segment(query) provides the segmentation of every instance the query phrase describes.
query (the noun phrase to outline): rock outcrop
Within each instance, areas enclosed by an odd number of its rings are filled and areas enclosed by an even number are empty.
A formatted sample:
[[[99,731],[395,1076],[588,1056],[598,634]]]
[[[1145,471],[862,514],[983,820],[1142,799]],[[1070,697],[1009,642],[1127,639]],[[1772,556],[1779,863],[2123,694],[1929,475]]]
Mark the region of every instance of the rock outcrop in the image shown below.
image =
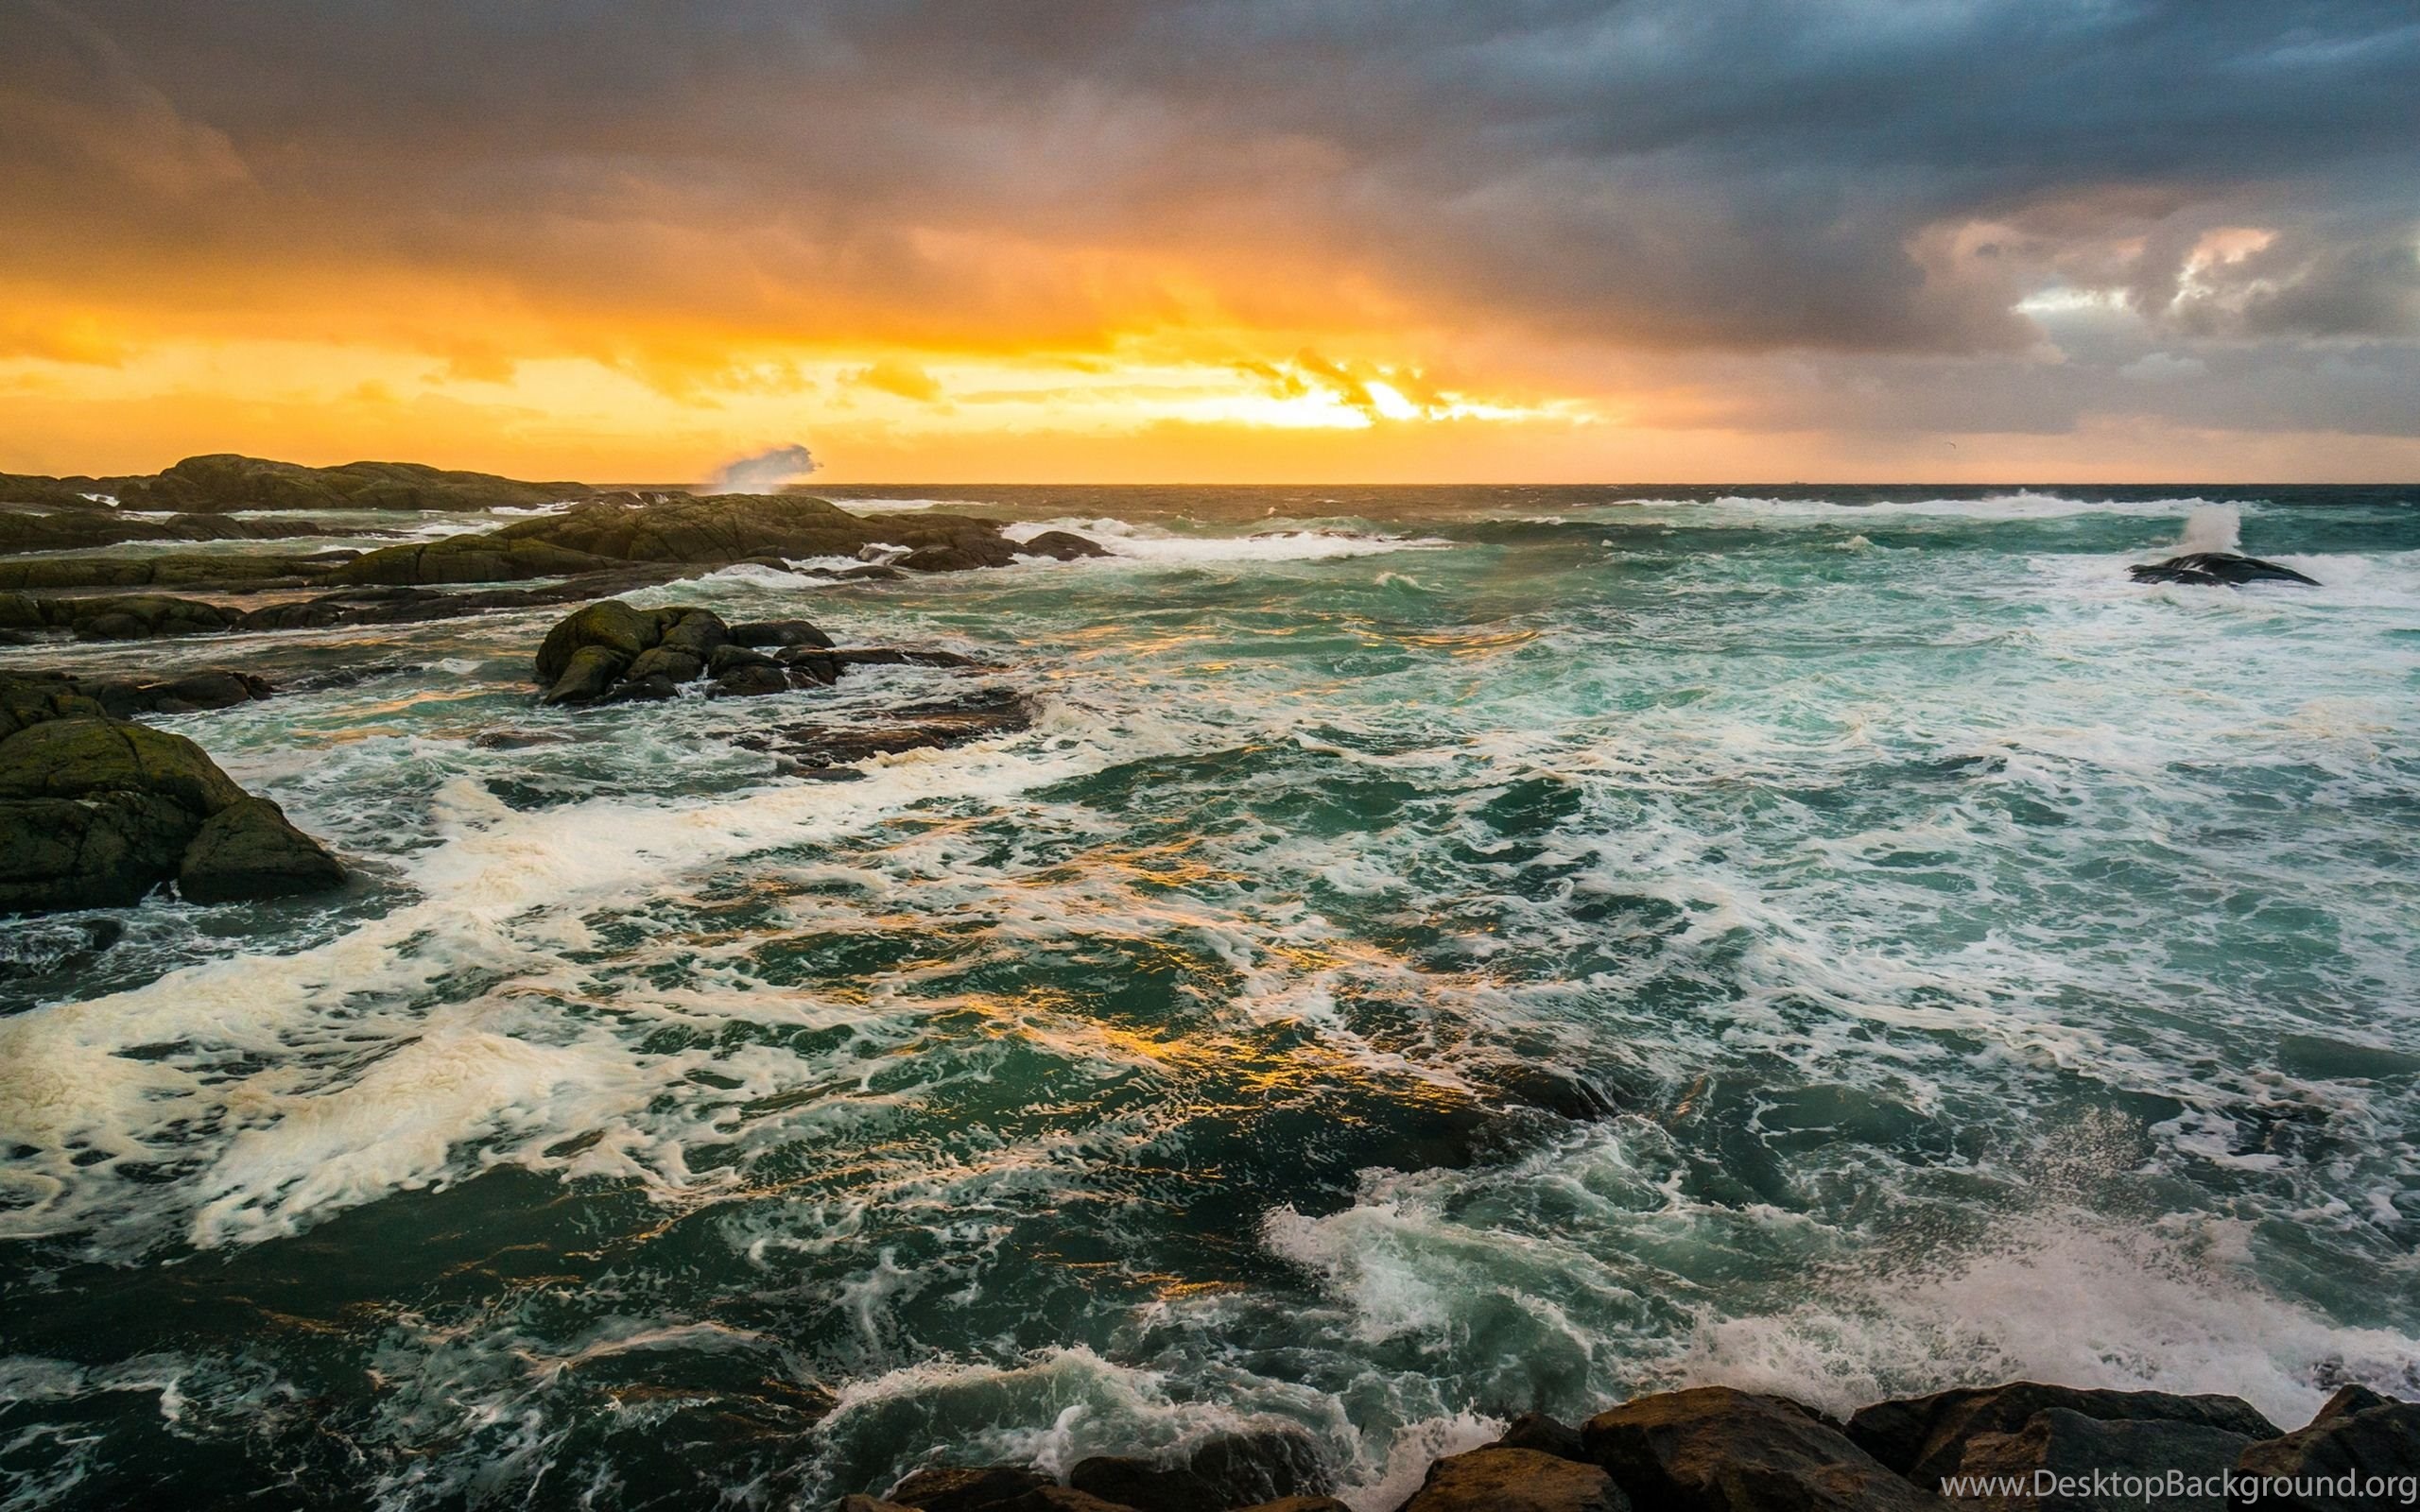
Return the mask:
[[[2317,580],[2296,571],[2270,561],[2228,552],[2204,552],[2187,554],[2157,562],[2130,567],[2130,577],[2137,583],[2169,583],[2201,586],[2238,586],[2256,582],[2287,582],[2319,587]]]
[[[135,541],[263,540],[315,536],[326,533],[320,526],[307,522],[232,518],[199,514],[181,514],[165,519],[124,513],[99,504],[80,501],[73,507],[34,509],[0,507],[0,553],[90,549]]]
[[[1063,532],[1054,533],[1047,545],[1012,543],[990,522],[945,514],[854,514],[821,499],[799,495],[712,495],[620,493],[598,496],[562,512],[520,521],[492,531],[372,551],[333,573],[332,582],[398,584],[510,580],[644,562],[709,567],[815,558],[854,558],[884,548],[901,548],[897,565],[914,571],[938,572],[1007,565],[1019,555],[1100,555],[1100,547]]]
[[[680,607],[640,610],[616,599],[589,605],[554,626],[538,650],[533,666],[546,704],[582,704],[671,697],[682,685],[707,679],[709,696],[754,696],[832,683],[844,665],[829,653],[830,640],[805,622],[791,621],[733,627],[708,610]],[[772,655],[753,647],[758,644],[778,646]]]
[[[1487,1448],[1437,1460],[1431,1465],[1420,1490],[1404,1505],[1403,1512],[1628,1512],[1634,1503],[1604,1469],[1537,1451],[1514,1448]]]
[[[1591,1418],[1582,1431],[1587,1453],[1641,1505],[1682,1512],[1750,1512],[1765,1508],[1796,1512],[1909,1512],[1939,1506],[1938,1499],[1905,1481],[1813,1412],[1787,1400],[1718,1387],[1705,1387],[1638,1399]]]
[[[94,588],[204,587],[244,591],[312,585],[360,555],[351,550],[301,556],[166,555],[141,557],[35,557],[0,560],[0,590],[51,590]]]
[[[34,724],[59,718],[97,715],[122,719],[143,713],[182,713],[227,707],[268,696],[274,691],[266,680],[246,673],[209,668],[162,680],[97,678],[57,673],[0,671],[0,738]]]
[[[1850,1429],[1788,1399],[1713,1387],[1639,1397],[1574,1429],[1536,1413],[1514,1419],[1497,1444],[1434,1461],[1418,1490],[1391,1512],[2116,1512],[2146,1505],[2332,1512],[2388,1505],[2399,1486],[2420,1486],[2420,1406],[2347,1386],[2302,1431],[2284,1435],[2237,1398],[2090,1390],[2018,1383],[1876,1404],[1855,1414]],[[1260,1498],[1270,1482],[1221,1481],[1214,1445],[1183,1463],[1101,1455],[1078,1463],[1061,1485],[1029,1467],[967,1467],[918,1471],[882,1499],[863,1493],[838,1503],[846,1512],[1008,1512],[1011,1508],[1093,1512],[1335,1512],[1306,1437],[1278,1433],[1218,1441],[1241,1460],[1268,1464],[1273,1444],[1298,1437],[1299,1484]],[[1996,1478],[1988,1494],[1956,1480],[1959,1500],[1945,1500],[1924,1476],[1946,1458],[1946,1474]],[[2145,1485],[2163,1487],[2149,1503],[2137,1493]],[[2233,1474],[2235,1501],[2217,1489]]]
[[[1996,1481],[2004,1488],[1998,1495],[1962,1496],[1957,1504],[1982,1512],[2041,1512],[2100,1503],[2058,1492],[2059,1484],[2157,1483],[2173,1474],[2211,1489],[2206,1495],[2162,1497],[2157,1504],[2183,1512],[2225,1512],[2224,1476],[2252,1441],[2243,1435],[2192,1422],[2096,1418],[2063,1408],[2049,1408],[2033,1414],[2016,1433],[1980,1433],[1965,1442],[1954,1483],[1966,1491]]]
[[[534,587],[456,591],[418,587],[360,587],[245,609],[207,600],[163,594],[49,595],[0,591],[0,640],[65,635],[80,640],[113,641],[323,627],[341,625],[411,623],[582,601],[656,585],[678,574],[677,567],[623,567]]]
[[[125,510],[212,514],[241,510],[479,510],[505,507],[533,507],[592,493],[590,485],[569,482],[526,482],[485,473],[444,470],[415,463],[358,462],[322,468],[227,454],[191,456],[156,474],[60,477],[0,473],[0,504],[36,504],[69,508],[95,507],[99,497],[113,498]],[[283,527],[277,533],[304,533]]]
[[[2236,1460],[2237,1479],[2271,1483],[2256,1490],[2239,1490],[2229,1504],[2297,1512],[2348,1512],[2388,1504],[2387,1497],[2399,1494],[2408,1504],[2420,1482],[2420,1403],[2400,1401],[2359,1386],[2342,1387],[2306,1428],[2248,1446]]]
[[[2232,1397],[2095,1390],[2023,1382],[1984,1388],[1958,1389],[1918,1398],[1886,1401],[1860,1409],[1847,1423],[1847,1435],[1875,1458],[1926,1489],[1935,1487],[1944,1476],[1958,1472],[1968,1443],[1979,1435],[2018,1434],[2037,1413],[2052,1409],[2103,1421],[2169,1422],[2202,1426],[2250,1439],[2274,1438],[2279,1430],[2249,1404]]]
[[[25,723],[0,740],[0,912],[34,912],[130,904],[170,881],[183,896],[201,902],[261,899],[321,890],[342,884],[344,869],[322,847],[292,826],[273,802],[246,794],[193,742],[178,735],[95,713],[74,713]]]

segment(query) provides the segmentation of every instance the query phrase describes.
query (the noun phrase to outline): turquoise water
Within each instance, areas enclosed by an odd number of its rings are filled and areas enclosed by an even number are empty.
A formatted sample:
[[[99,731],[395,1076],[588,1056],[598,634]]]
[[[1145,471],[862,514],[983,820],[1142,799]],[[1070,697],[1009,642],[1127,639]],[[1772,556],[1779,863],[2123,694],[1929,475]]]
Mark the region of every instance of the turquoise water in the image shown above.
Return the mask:
[[[1392,1506],[1426,1460],[1533,1406],[1572,1417],[1643,1388],[1721,1380],[1842,1408],[1885,1394],[2014,1375],[2241,1394],[2290,1426],[2348,1378],[2411,1394],[2420,1364],[2420,490],[925,490],[973,512],[1094,533],[1117,558],[841,588],[756,567],[638,595],[981,655],[996,671],[869,670],[826,693],[566,713],[532,707],[527,661],[550,614],[130,647],[14,648],[5,662],[119,671],[237,664],[293,690],[262,705],[164,720],[359,864],[360,885],[334,901],[9,920],[0,984],[0,1507],[245,1504],[810,1506],[936,1458],[1068,1462],[1284,1423],[1306,1429],[1356,1505]],[[790,782],[733,736],[992,685],[1034,696],[1029,732],[868,763],[857,782]],[[2323,588],[2136,588],[2125,565],[2236,536]]]

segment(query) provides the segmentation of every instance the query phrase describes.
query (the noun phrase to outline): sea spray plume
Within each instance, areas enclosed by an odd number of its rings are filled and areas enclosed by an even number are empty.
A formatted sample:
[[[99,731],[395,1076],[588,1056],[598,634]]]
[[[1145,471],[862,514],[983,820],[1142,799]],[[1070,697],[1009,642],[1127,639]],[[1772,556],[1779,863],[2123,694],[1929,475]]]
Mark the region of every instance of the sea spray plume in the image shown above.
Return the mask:
[[[772,494],[814,472],[818,465],[807,448],[802,444],[792,443],[733,460],[711,473],[702,486],[710,493]]]
[[[2232,552],[2239,550],[2241,516],[2238,506],[2223,504],[2200,505],[2190,510],[2178,543],[2179,550],[2189,553]]]

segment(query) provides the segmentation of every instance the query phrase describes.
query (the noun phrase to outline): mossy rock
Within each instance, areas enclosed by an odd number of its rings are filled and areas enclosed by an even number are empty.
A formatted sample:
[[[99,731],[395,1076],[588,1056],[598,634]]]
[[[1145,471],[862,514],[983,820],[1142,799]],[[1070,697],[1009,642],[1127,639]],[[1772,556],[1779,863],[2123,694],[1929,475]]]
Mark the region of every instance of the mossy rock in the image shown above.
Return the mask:
[[[99,717],[77,717],[36,724],[0,741],[0,797],[81,799],[115,789],[162,795],[203,818],[246,797],[242,790],[190,739],[137,724]]]
[[[184,850],[177,868],[178,890],[187,899],[205,903],[281,897],[331,889],[343,884],[345,873],[339,863],[320,844],[294,827],[275,803],[258,797],[244,797],[206,819]]]
[[[282,896],[341,884],[344,868],[326,850],[287,822],[275,804],[244,793],[195,743],[179,735],[107,717],[76,715],[44,719],[0,737],[0,911],[37,911],[131,904],[172,879],[197,901],[215,902]]]

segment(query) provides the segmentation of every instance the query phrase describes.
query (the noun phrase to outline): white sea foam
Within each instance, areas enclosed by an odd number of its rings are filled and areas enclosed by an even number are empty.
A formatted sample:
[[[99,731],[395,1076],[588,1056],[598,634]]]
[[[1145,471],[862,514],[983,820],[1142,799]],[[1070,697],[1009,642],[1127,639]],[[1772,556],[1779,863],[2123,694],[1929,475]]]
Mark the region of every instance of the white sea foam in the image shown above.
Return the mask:
[[[2219,1222],[2198,1236],[2173,1224],[2133,1233],[2089,1219],[2048,1217],[2019,1221],[1972,1254],[1947,1258],[1758,1317],[1702,1317],[1681,1373],[1686,1382],[1781,1392],[1840,1414],[1887,1396],[2023,1379],[2080,1386],[2241,1396],[2287,1429],[2307,1423],[2337,1385],[2349,1380],[2409,1398],[2420,1384],[2420,1341],[2390,1330],[2341,1327],[2279,1297],[2242,1273],[2239,1226]]]
[[[2195,495],[2145,499],[2097,499],[2021,490],[2012,493],[1971,498],[1834,500],[1745,495],[1721,496],[1709,500],[1639,498],[1611,507],[1627,512],[1644,511],[1673,524],[1772,524],[1789,525],[1815,523],[1851,524],[1875,519],[1953,519],[1982,523],[2052,520],[2081,516],[2131,517],[2173,517],[2211,507],[2208,500]]]
[[[1166,565],[1301,561],[1339,558],[1408,550],[1443,548],[1450,543],[1437,538],[1394,536],[1314,528],[1257,532],[1251,535],[1184,535],[1109,518],[1024,522],[1003,527],[1003,535],[1020,543],[1046,531],[1064,530],[1086,536],[1109,551],[1112,558]]]

